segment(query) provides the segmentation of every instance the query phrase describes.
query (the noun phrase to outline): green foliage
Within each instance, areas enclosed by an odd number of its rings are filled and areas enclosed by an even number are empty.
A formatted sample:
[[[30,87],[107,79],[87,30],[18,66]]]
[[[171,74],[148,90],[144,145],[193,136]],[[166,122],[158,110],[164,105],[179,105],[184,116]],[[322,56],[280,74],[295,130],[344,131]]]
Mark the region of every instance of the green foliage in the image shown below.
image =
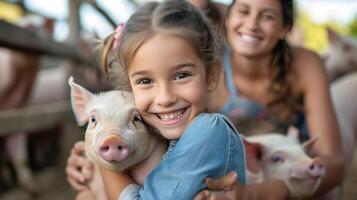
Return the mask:
[[[327,47],[327,42],[325,30],[324,26],[316,23],[312,21],[310,17],[306,12],[302,11],[299,11],[297,17],[297,26],[300,28],[303,35],[303,42],[302,46],[315,51],[320,52]]]
[[[308,13],[302,10],[298,10],[297,21],[297,25],[301,30],[303,39],[302,46],[320,53],[324,51],[328,47],[328,43],[326,31],[326,26],[340,33],[345,35],[349,34],[357,36],[357,17],[353,20],[349,26],[343,24],[337,21],[330,20],[322,24],[317,23],[312,21]]]
[[[349,33],[351,35],[357,37],[357,15],[356,15],[349,25],[350,30]]]

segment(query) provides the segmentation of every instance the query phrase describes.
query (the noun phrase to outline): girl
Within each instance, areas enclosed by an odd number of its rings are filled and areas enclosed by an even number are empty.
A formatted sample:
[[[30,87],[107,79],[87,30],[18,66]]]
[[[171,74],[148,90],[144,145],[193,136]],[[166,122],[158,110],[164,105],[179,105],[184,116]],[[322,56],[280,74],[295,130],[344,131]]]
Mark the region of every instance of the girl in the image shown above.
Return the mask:
[[[290,48],[285,39],[293,24],[293,0],[235,0],[229,7],[226,22],[227,37],[229,45],[224,51],[222,60],[225,73],[225,83],[220,83],[214,95],[222,97],[220,102],[216,100],[214,107],[232,118],[246,118],[253,119],[257,127],[259,122],[266,122],[276,129],[283,130],[291,124],[299,127],[303,137],[319,138],[313,149],[313,154],[321,158],[328,171],[315,195],[320,196],[341,183],[343,172],[343,158],[339,131],[334,111],[331,102],[328,83],[322,62],[315,53],[301,48]],[[250,198],[254,196],[260,199],[279,199],[278,195],[286,193],[278,182],[275,182],[242,188],[236,185],[233,190],[227,193],[231,199]],[[232,178],[228,176],[221,179],[218,185],[211,185],[211,189],[222,189],[226,187],[233,187],[229,179]],[[279,193],[275,192],[277,187],[281,188]],[[216,194],[212,194],[212,198],[216,198]],[[288,197],[279,196],[283,199]]]
[[[170,141],[170,145],[161,162],[147,177],[138,194],[138,186],[128,184],[134,182],[123,172],[114,172],[101,169],[102,175],[109,199],[117,198],[120,194],[121,199],[143,198],[148,199],[191,199],[201,190],[205,188],[204,179],[209,176],[214,177],[222,176],[233,169],[240,174],[239,181],[245,184],[245,160],[242,142],[233,126],[222,114],[207,114],[207,106],[206,101],[209,90],[214,89],[216,84],[217,50],[213,33],[210,25],[204,16],[190,4],[184,1],[167,1],[162,3],[149,3],[142,7],[130,18],[125,26],[118,29],[117,33],[108,37],[104,42],[102,66],[109,77],[109,81],[119,88],[133,91],[136,105],[144,121],[156,129],[162,136]]]

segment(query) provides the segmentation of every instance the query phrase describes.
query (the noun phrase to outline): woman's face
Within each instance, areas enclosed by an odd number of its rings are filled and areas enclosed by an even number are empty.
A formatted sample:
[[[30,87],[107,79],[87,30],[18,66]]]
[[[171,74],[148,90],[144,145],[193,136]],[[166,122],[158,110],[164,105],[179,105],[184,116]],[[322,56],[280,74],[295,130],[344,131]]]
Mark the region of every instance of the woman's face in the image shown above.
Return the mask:
[[[133,92],[136,105],[145,121],[152,126],[159,130],[162,135],[168,139],[175,139],[179,138],[195,117],[206,110],[207,87],[206,70],[203,63],[197,55],[191,44],[186,40],[179,37],[167,34],[157,34],[144,43],[137,51],[129,67],[129,79]]]
[[[279,40],[284,38],[289,29],[283,25],[283,15],[280,0],[236,0],[232,6],[229,15],[226,20],[227,32],[228,41],[232,48],[235,52],[244,56],[259,56],[271,53]]]

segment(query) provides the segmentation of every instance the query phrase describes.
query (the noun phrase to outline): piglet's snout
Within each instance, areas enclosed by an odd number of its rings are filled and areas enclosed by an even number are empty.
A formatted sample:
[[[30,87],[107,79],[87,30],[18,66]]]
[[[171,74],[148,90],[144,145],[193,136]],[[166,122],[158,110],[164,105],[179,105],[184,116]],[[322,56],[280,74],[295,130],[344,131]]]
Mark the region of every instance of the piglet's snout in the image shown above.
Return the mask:
[[[108,162],[119,162],[127,158],[130,153],[130,150],[128,145],[120,136],[116,135],[109,135],[103,139],[99,146],[99,154],[101,158]]]
[[[316,158],[314,158],[308,167],[307,171],[309,175],[313,178],[317,178],[325,175],[325,168],[320,160]]]

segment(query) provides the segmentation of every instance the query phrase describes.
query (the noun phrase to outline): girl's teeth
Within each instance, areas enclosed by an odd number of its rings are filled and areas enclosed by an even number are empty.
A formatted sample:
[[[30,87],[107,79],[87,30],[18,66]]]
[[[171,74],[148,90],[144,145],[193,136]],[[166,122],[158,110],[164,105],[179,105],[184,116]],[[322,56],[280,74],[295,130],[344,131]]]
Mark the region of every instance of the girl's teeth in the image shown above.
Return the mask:
[[[180,112],[178,113],[165,114],[161,114],[159,115],[160,117],[163,121],[172,120],[182,116],[182,113]]]

